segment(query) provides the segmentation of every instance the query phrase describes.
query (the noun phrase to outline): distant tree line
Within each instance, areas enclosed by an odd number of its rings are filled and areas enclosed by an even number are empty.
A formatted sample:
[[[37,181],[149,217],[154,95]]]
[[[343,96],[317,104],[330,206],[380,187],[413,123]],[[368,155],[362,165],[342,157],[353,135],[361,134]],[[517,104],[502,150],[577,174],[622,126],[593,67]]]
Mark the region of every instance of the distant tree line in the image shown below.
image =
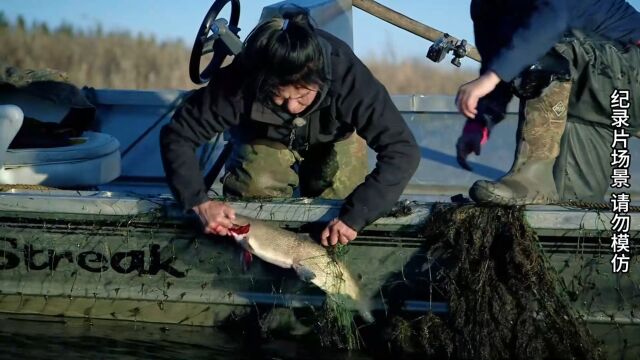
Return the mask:
[[[187,89],[195,87],[189,80],[187,71],[190,52],[190,46],[181,41],[158,41],[152,36],[140,34],[135,35],[125,31],[105,32],[99,23],[90,29],[79,29],[68,23],[63,23],[52,29],[44,22],[27,23],[23,17],[19,15],[13,23],[0,11],[0,61],[24,69],[50,68],[66,72],[72,82],[79,86],[88,86],[99,88],[144,89]],[[426,58],[398,60],[391,46],[389,52],[379,56],[368,56],[362,60],[388,89],[392,93],[454,94],[459,85],[473,78],[474,72],[455,69],[448,65],[431,65]]]

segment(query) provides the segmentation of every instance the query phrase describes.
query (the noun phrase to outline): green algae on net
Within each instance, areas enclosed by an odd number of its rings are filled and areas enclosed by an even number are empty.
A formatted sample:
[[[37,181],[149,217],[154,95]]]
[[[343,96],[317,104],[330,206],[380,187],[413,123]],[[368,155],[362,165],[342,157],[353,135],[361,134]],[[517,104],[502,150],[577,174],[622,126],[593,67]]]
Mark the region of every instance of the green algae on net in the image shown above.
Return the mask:
[[[436,206],[423,232],[428,249],[428,254],[435,254],[437,269],[435,285],[448,301],[451,310],[443,321],[445,325],[427,316],[415,325],[400,319],[391,322],[392,334],[399,335],[390,339],[399,351],[408,344],[420,344],[416,351],[439,358],[474,359],[505,359],[509,358],[532,359],[556,358],[561,359],[598,359],[603,357],[598,341],[587,328],[585,323],[571,306],[556,273],[547,262],[535,233],[525,221],[523,208],[513,207],[482,207],[471,205],[457,206]],[[432,331],[431,326],[439,327],[439,331]]]

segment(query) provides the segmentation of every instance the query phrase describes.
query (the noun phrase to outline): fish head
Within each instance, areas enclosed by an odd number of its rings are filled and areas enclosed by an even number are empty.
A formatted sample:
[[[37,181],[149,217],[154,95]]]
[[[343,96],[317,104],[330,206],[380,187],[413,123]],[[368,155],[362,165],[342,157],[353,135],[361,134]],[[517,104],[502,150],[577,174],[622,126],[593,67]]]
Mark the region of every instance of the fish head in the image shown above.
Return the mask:
[[[247,225],[234,225],[234,227],[228,229],[229,234],[239,243],[243,243],[244,242],[248,239],[250,228],[250,224],[245,224]]]

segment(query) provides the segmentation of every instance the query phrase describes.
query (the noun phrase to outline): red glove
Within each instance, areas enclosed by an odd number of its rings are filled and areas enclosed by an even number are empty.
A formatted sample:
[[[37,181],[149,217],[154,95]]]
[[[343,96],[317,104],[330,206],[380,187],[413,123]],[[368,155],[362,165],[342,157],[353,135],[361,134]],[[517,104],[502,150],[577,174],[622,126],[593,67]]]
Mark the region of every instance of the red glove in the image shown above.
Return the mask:
[[[487,142],[489,138],[489,128],[478,121],[468,119],[456,144],[457,156],[457,160],[461,167],[470,171],[472,170],[468,164],[466,159],[471,152],[475,153],[476,155],[480,155],[481,150],[481,146]]]

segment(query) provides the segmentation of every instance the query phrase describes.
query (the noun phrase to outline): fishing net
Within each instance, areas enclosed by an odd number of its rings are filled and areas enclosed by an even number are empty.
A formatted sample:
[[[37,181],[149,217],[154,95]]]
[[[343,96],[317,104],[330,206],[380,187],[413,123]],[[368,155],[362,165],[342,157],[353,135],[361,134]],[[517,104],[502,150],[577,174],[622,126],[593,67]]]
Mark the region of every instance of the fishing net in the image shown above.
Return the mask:
[[[563,291],[559,291],[559,278],[546,262],[536,235],[524,219],[523,209],[515,207],[482,207],[465,205],[454,207],[436,207],[423,233],[429,246],[428,258],[435,258],[438,269],[433,278],[449,305],[449,314],[444,320],[432,314],[409,320],[398,317],[389,323],[389,339],[395,350],[401,349],[419,352],[432,358],[479,359],[598,359],[603,357],[598,342],[569,304]]]
[[[442,359],[448,359],[452,357],[454,348],[451,331],[445,321],[433,313],[429,313],[416,319],[408,320],[404,316],[395,315],[390,318],[383,336],[391,341],[388,342],[390,352],[396,355],[405,355],[410,354],[419,356],[419,358]]]
[[[354,303],[344,295],[331,294],[327,294],[326,298],[322,305],[315,312],[316,319],[314,329],[320,341],[320,346],[352,350],[360,348],[362,340],[355,322],[352,310]],[[332,272],[335,277],[341,279],[344,275],[340,267],[336,266],[339,262],[343,262],[349,250],[349,246],[339,245],[327,249],[330,261],[326,266],[327,271]]]
[[[316,313],[317,318],[315,324],[314,329],[317,334],[320,341],[320,345],[324,347],[332,347],[352,350],[360,348],[361,342],[358,330],[353,318],[353,314],[350,308],[345,304],[345,300],[337,296],[328,295],[322,306]]]

